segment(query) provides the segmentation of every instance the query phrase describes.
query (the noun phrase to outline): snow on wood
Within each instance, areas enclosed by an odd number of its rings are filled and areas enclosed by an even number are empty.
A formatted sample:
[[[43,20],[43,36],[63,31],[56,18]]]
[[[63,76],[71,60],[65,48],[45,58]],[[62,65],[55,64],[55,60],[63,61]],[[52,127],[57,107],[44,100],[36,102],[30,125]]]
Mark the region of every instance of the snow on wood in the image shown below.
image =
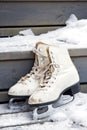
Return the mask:
[[[16,52],[20,50],[20,52],[27,51],[32,51],[34,46],[35,46],[36,42],[40,41],[44,42],[48,44],[55,44],[55,45],[67,47],[68,49],[72,49],[74,48],[76,49],[87,48],[87,20],[85,19],[79,20],[73,15],[72,14],[68,21],[67,19],[66,25],[65,27],[51,31],[45,34],[42,34],[37,36],[33,35],[33,33],[30,29],[28,30],[22,31],[18,33],[20,34],[13,37],[4,38],[0,38],[0,53],[3,52],[13,52],[17,51]],[[22,35],[24,36],[21,36]]]
[[[7,104],[0,105],[0,128],[4,130],[4,129],[11,130],[16,128],[18,130],[23,129],[27,130],[28,128],[32,130],[41,130],[39,129],[45,130],[53,128],[54,129],[75,130],[86,130],[87,128],[87,94],[81,93],[79,93],[75,95],[75,100],[70,103],[66,105],[59,107],[58,108],[53,115],[52,112],[50,116],[48,119],[47,123],[41,123],[43,122],[42,120],[35,124],[35,122],[36,121],[32,120],[32,112],[27,112],[29,111],[24,112],[20,111],[21,112],[17,112],[13,111],[13,112],[8,109]],[[53,122],[48,122],[49,120]],[[39,124],[40,123],[42,124]],[[34,125],[31,125],[32,124]]]
[[[67,130],[87,130],[87,94],[79,93],[75,95],[75,97],[74,101],[66,105],[59,107],[58,108],[53,115],[52,112],[50,116],[48,119],[54,122],[48,122],[41,124],[34,124],[35,122],[36,121],[32,120],[32,112],[24,109],[15,111],[16,110],[9,110],[7,104],[0,105],[0,128],[3,130],[11,130],[15,129],[20,130],[29,130],[27,129],[34,130],[48,130],[52,129]],[[85,48],[86,50],[87,46],[87,20],[79,20],[73,16],[66,22],[66,27],[49,32],[45,34],[42,34],[38,36],[31,35],[27,35],[28,31],[25,33],[24,31],[24,36],[22,36],[18,35],[11,38],[0,38],[0,53],[5,52],[16,52],[20,50],[21,52],[26,51],[31,51],[35,45],[36,42],[41,41],[50,44],[55,44],[61,46],[61,45],[66,47],[69,48]],[[32,124],[33,122],[33,125],[29,125]],[[43,121],[39,122],[40,123]]]

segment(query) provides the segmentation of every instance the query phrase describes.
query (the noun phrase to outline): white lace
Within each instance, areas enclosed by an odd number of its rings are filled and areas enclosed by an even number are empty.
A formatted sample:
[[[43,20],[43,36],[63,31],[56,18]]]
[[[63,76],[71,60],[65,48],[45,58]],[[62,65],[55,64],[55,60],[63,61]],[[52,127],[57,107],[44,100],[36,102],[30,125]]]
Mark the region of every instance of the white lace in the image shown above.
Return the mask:
[[[31,73],[29,73],[25,76],[21,78],[18,82],[20,83],[26,80],[27,79],[28,79],[31,77],[36,79],[40,79],[43,75],[45,73],[45,69],[46,69],[48,65],[44,66],[45,67],[41,66],[38,66],[37,60],[35,64],[34,62],[34,66],[33,66],[31,71],[29,72]],[[46,58],[46,56],[41,54],[37,49],[34,49],[33,52],[37,55],[41,56],[42,58]],[[34,75],[36,76],[33,76]],[[29,81],[30,81],[31,80],[29,80]]]
[[[40,84],[41,89],[42,88],[46,86],[47,86],[48,82],[49,83],[48,87],[49,87],[53,84],[51,83],[54,83],[54,81],[56,78],[56,76],[59,70],[59,65],[54,63],[50,63],[49,65],[44,72],[44,78],[43,78],[41,83]],[[56,69],[58,70],[54,72],[57,72],[53,74],[55,75],[52,75],[55,69]],[[50,79],[51,79],[51,80],[50,81]]]
[[[47,57],[41,53],[40,54],[40,50],[39,52],[35,47],[33,50],[33,52],[37,55],[43,57]]]
[[[33,66],[31,71],[30,72],[30,73],[23,77],[18,81],[20,83],[24,81],[26,80],[24,79],[28,79],[30,82],[29,78],[31,77],[36,79],[40,79],[41,80],[40,83],[40,88],[42,88],[46,86],[48,82],[51,83],[48,85],[51,86],[51,85],[54,81],[54,79],[56,79],[57,72],[56,74],[55,72],[53,76],[52,74],[56,68],[58,70],[57,73],[59,70],[59,65],[55,63],[50,63],[45,66],[38,66],[37,60],[35,64],[34,62],[34,66]],[[40,57],[46,58],[46,56],[41,54],[38,50],[34,49],[34,53],[37,55],[42,56]],[[50,80],[50,82],[48,81]]]

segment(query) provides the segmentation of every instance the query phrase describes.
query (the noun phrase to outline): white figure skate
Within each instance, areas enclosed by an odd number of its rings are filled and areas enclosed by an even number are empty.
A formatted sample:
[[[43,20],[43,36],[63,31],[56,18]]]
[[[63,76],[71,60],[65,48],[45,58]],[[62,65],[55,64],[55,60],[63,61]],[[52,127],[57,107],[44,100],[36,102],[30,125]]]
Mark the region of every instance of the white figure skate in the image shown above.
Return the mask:
[[[26,107],[27,109],[26,104],[28,104],[26,98],[27,100],[28,98],[38,87],[40,83],[41,77],[42,76],[43,76],[45,68],[49,63],[49,61],[46,48],[47,48],[48,45],[41,43],[43,42],[38,42],[36,45],[35,50],[34,48],[35,58],[34,66],[33,66],[31,71],[30,72],[30,73],[23,77],[13,86],[9,89],[8,94],[11,98],[9,102],[9,105],[10,109],[14,109],[25,107]],[[30,105],[27,105],[28,106]]]
[[[69,93],[71,96],[78,92],[79,90],[79,76],[77,71],[74,65],[71,60],[68,52],[66,48],[54,46],[50,46],[48,49],[48,53],[50,61],[50,63],[48,67],[46,69],[46,73],[44,75],[43,82],[41,82],[39,87],[30,97],[28,102],[31,107],[35,107],[35,110],[33,112],[33,118],[36,119],[45,118],[49,116],[54,110],[54,108],[58,107],[71,101],[74,98],[70,98],[70,96],[66,97],[68,96],[62,97],[64,96],[60,96],[65,92]]]

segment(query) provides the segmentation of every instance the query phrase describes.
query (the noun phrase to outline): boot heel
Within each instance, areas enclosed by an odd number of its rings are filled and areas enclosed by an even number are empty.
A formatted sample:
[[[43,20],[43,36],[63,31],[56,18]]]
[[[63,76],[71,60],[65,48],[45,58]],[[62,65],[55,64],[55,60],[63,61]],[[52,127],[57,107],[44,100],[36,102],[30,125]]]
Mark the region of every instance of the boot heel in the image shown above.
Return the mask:
[[[80,83],[78,83],[74,85],[69,88],[64,94],[64,95],[68,95],[72,96],[80,91]]]

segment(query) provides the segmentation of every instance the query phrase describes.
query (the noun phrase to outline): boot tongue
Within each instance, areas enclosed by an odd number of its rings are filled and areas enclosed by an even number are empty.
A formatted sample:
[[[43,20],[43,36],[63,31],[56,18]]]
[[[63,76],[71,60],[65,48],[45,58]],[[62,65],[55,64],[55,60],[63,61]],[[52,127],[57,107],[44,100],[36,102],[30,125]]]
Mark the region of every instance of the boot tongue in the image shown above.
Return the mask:
[[[52,64],[56,64],[56,62],[54,56],[54,52],[53,52],[51,47],[49,47],[47,51],[48,51],[48,55],[50,63]],[[56,56],[57,58],[57,55]]]
[[[39,66],[45,66],[49,64],[50,62],[48,57],[47,46],[41,45],[39,45],[37,49],[37,51],[38,51],[40,55],[37,56]]]
[[[57,52],[56,53],[56,48],[50,47],[49,46],[48,52],[51,66],[51,68],[50,68],[53,73],[55,69],[59,69],[60,67],[59,63],[60,63],[58,59],[57,61],[58,57]],[[62,60],[61,58],[60,60]]]
[[[43,58],[42,57],[38,57],[38,62],[39,66],[47,66],[49,63],[49,59],[47,57]]]

